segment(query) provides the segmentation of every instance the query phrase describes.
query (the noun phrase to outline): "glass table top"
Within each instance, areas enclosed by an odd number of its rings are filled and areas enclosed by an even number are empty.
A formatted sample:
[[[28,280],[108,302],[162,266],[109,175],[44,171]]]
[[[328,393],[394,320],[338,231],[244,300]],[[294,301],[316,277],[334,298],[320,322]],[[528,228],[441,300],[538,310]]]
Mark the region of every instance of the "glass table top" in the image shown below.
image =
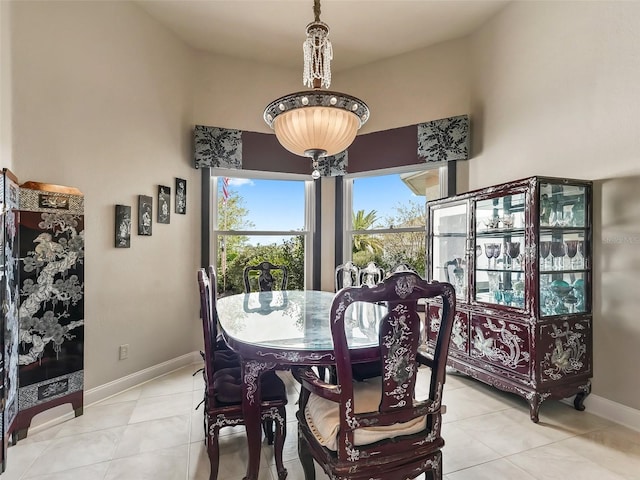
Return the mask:
[[[241,343],[284,350],[333,350],[333,344],[331,335],[330,318],[331,305],[335,294],[331,292],[315,291],[275,291],[233,295],[217,299],[217,311],[220,325],[227,336]],[[388,312],[386,306],[356,302],[348,307],[345,313],[345,326],[349,348],[364,348],[378,345],[377,330],[378,321]]]

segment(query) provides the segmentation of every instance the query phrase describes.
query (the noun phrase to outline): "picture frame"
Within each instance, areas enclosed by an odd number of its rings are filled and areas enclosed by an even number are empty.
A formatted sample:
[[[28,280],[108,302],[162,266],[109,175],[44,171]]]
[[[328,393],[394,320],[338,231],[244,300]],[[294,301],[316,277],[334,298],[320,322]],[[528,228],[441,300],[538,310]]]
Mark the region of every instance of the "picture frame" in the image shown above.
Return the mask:
[[[160,185],[158,187],[158,197],[157,220],[157,224],[169,224],[170,222],[171,189],[171,187]]]
[[[175,177],[175,213],[180,214],[186,214],[187,184],[187,180],[179,178]]]
[[[117,204],[115,207],[115,248],[130,248],[131,244],[131,206]]]
[[[145,236],[152,236],[152,222],[153,200],[151,196],[142,195],[138,195],[138,235]]]

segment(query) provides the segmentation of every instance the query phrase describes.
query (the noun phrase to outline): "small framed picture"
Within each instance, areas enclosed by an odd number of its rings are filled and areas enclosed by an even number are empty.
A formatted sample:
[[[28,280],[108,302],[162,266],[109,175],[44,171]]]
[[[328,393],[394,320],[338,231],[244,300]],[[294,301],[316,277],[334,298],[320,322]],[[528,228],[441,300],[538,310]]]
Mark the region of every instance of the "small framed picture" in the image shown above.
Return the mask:
[[[131,206],[123,205],[115,205],[115,248],[130,248],[131,232]]]
[[[170,214],[171,192],[171,188],[166,186],[158,185],[158,203],[157,222],[160,224],[170,224]]]
[[[152,234],[152,210],[153,200],[151,196],[139,195],[138,198],[138,235],[151,236]]]
[[[177,178],[175,180],[175,187],[176,191],[175,196],[175,213],[180,214],[186,214],[186,204],[187,186],[187,182],[185,179]]]

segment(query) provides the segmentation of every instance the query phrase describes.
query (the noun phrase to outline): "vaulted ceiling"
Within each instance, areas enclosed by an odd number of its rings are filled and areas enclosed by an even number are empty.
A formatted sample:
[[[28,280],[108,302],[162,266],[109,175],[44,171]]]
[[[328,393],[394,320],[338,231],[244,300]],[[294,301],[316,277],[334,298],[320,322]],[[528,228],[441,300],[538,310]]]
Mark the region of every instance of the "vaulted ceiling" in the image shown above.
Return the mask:
[[[328,24],[334,49],[333,71],[341,71],[468,35],[505,7],[509,0],[321,0],[321,20]],[[141,0],[136,2],[153,17],[166,26],[193,48],[214,53],[291,68],[302,66],[302,43],[305,38],[305,26],[314,19],[312,0]]]

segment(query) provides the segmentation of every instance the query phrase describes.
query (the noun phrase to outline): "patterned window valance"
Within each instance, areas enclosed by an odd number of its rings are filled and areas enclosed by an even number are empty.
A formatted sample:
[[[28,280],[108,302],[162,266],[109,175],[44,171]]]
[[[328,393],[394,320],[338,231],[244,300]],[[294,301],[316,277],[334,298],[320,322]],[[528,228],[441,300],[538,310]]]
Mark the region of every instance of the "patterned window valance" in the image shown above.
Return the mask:
[[[205,167],[237,169],[242,169],[242,144],[241,131],[237,130],[206,126],[196,125],[194,131],[194,142],[195,150],[194,154],[195,168]]]
[[[433,162],[460,160],[468,160],[470,150],[470,128],[468,115],[461,115],[396,129],[370,133],[358,136],[348,151],[319,160],[319,170],[322,176],[339,176],[348,173],[349,155],[352,161],[349,173],[354,173],[377,169]],[[302,174],[311,173],[311,160],[297,156],[285,150],[277,141],[275,135],[198,125],[194,128],[194,168],[206,167],[232,169],[259,170]],[[245,158],[243,160],[243,145]]]
[[[418,157],[423,158],[427,162],[433,162],[459,160],[466,160],[469,158],[470,144],[470,137],[469,118],[467,114],[459,116],[436,120],[426,123],[418,124]]]
[[[318,170],[322,176],[341,176],[347,174],[348,156],[348,151],[344,151],[334,156],[324,157],[319,160],[319,166]]]

